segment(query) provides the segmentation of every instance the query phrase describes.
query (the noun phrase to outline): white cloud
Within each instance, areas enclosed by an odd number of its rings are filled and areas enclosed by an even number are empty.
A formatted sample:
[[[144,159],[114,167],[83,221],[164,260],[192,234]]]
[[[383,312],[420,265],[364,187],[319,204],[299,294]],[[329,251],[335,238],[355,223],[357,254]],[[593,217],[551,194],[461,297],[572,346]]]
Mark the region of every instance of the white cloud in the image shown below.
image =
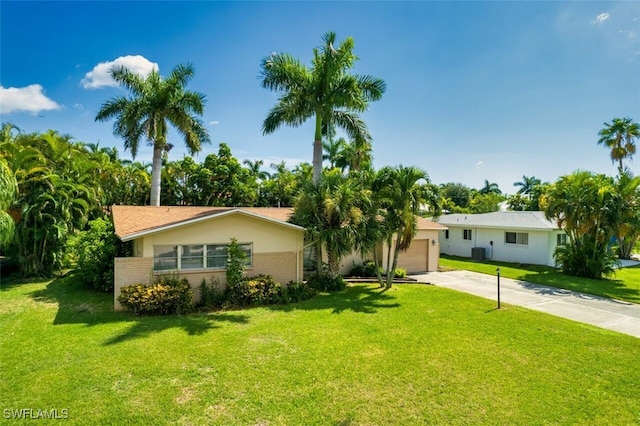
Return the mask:
[[[21,88],[10,87],[6,88],[0,86],[0,113],[5,114],[22,111],[31,113],[35,115],[43,111],[56,110],[60,109],[61,105],[44,95],[43,88],[40,84],[34,84]]]
[[[476,168],[479,169],[480,169],[483,163],[483,161],[478,161],[476,164]]]
[[[214,126],[219,124],[220,122],[216,120],[212,121],[208,124],[211,126]]]
[[[605,13],[600,13],[595,19],[595,20],[591,22],[593,24],[600,25],[610,18],[608,17],[610,17],[609,13],[603,12]]]
[[[120,57],[112,61],[102,62],[96,65],[92,71],[88,72],[82,80],[81,85],[87,89],[93,89],[103,87],[117,87],[118,83],[111,78],[109,71],[115,66],[122,66],[128,68],[131,72],[136,73],[144,77],[148,76],[153,70],[158,70],[158,64],[151,62],[141,55],[129,55]]]
[[[82,104],[78,103],[74,104],[73,108],[75,109],[82,110],[80,111],[84,110],[84,108]]]

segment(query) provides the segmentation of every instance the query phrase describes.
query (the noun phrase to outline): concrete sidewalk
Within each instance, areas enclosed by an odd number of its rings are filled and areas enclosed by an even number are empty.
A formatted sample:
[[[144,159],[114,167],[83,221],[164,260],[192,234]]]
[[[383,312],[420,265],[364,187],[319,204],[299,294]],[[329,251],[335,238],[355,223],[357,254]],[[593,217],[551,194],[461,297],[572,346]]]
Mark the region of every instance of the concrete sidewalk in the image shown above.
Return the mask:
[[[640,305],[562,289],[535,284],[501,277],[501,302],[519,306],[626,334],[640,338]],[[449,272],[435,272],[413,275],[412,278],[446,288],[452,289],[497,301],[497,277],[468,271],[451,271]]]

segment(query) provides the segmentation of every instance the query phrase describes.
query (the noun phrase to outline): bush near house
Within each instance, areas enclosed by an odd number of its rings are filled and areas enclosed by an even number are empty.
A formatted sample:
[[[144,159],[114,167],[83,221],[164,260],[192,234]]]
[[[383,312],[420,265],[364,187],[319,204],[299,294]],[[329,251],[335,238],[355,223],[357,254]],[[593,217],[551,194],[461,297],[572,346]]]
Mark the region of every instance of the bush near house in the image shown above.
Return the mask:
[[[193,295],[190,284],[187,279],[180,279],[176,277],[167,276],[159,278],[152,284],[135,284],[123,287],[119,296],[118,300],[124,308],[132,312],[137,315],[149,315],[158,314],[162,315],[173,314],[183,314],[192,311]]]
[[[201,305],[206,308],[213,309],[258,306],[293,303],[311,299],[317,292],[306,282],[289,282],[287,286],[279,283],[271,275],[259,275],[254,277],[244,278],[234,286],[228,286],[223,290],[219,290],[219,284],[215,279],[207,283],[203,280],[200,286],[201,298]]]
[[[70,251],[77,264],[76,275],[84,284],[95,290],[109,292],[114,289],[114,257],[130,255],[131,250],[129,245],[120,243],[114,232],[113,223],[107,218],[99,218],[89,222],[87,230],[81,232],[70,241]]]
[[[349,275],[353,277],[377,277],[376,270],[376,266],[374,261],[369,260],[363,263],[359,264],[353,266],[349,272]],[[394,272],[394,278],[404,278],[408,275],[406,269],[399,267],[397,267]],[[384,269],[380,267],[380,272],[382,276],[386,275]]]

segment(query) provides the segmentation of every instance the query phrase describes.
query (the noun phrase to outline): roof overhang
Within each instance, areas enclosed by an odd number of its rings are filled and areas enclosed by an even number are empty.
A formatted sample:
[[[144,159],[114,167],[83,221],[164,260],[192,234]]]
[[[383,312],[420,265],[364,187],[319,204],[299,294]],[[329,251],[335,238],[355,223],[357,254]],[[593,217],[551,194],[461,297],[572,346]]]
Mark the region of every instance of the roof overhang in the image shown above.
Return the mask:
[[[169,224],[164,226],[160,226],[129,234],[123,236],[116,234],[120,240],[124,242],[133,240],[160,232],[178,228],[196,223],[236,214],[239,214],[261,220],[292,229],[304,232],[305,228],[294,224],[265,216],[252,212],[237,208],[213,214]]]

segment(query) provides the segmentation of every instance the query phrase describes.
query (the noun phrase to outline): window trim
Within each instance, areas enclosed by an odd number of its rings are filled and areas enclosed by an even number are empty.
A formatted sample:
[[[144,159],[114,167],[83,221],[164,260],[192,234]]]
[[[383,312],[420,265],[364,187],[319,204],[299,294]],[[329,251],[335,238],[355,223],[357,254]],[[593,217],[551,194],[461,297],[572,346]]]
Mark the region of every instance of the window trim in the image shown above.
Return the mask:
[[[473,240],[473,236],[472,229],[463,229],[463,240],[466,241],[471,241]]]
[[[191,272],[200,271],[222,271],[226,270],[226,261],[224,267],[210,267],[207,263],[208,255],[207,255],[209,247],[220,246],[229,246],[230,243],[202,243],[198,244],[174,244],[176,245],[162,244],[153,246],[154,251],[153,258],[153,273],[159,273],[171,271]],[[189,247],[198,246],[202,247],[202,264],[200,267],[192,268],[183,268],[182,263],[184,251],[184,247]],[[156,257],[156,248],[176,248],[177,257],[165,258],[164,259],[176,259],[176,268],[164,269],[156,269],[156,263],[157,259],[162,259]],[[246,263],[246,268],[253,268],[253,256],[254,252],[253,247],[253,242],[237,244],[241,247],[246,247],[245,251],[247,252]],[[186,258],[193,258],[193,256],[185,257]]]
[[[557,246],[566,245],[567,243],[567,234],[565,233],[560,233],[556,234],[556,244]],[[563,242],[560,241],[563,240]]]
[[[528,246],[529,234],[528,232],[505,231],[504,238],[504,243],[508,245],[519,246]],[[508,234],[513,234],[513,241],[509,241]]]

